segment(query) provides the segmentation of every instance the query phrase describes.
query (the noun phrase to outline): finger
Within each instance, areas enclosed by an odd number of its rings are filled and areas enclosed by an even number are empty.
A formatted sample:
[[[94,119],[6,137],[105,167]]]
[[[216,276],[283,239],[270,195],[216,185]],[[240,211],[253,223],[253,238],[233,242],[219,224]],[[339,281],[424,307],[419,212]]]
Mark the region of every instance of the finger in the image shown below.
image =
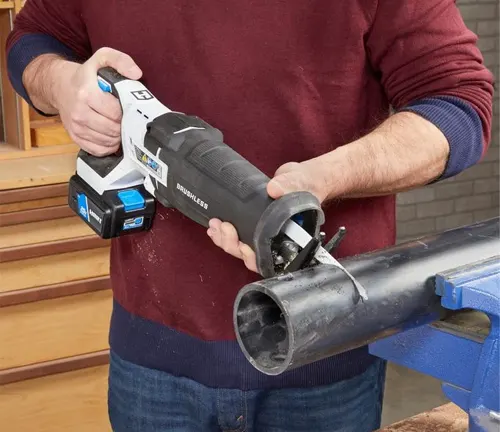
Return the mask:
[[[107,142],[111,139],[114,143],[118,139],[120,139],[121,133],[121,127],[119,123],[117,123],[90,109],[87,109],[85,115],[78,119],[75,124],[85,129],[91,130],[107,138]],[[90,138],[86,138],[90,140]]]
[[[238,258],[242,258],[241,252],[239,246],[239,240],[237,232],[233,225],[227,222],[223,222],[220,227],[221,234],[222,248],[225,252],[230,254]]]
[[[215,218],[209,221],[209,228],[207,231],[207,233],[214,243],[214,244],[222,249],[226,252],[238,258],[241,258],[241,254],[238,248],[239,244],[238,237],[236,231],[232,225],[227,223],[223,223],[219,220]]]
[[[217,247],[222,247],[222,236],[221,232],[220,227],[222,223],[220,220],[214,218],[209,221],[209,227],[207,231],[207,233]]]
[[[97,145],[90,141],[80,138],[76,137],[72,137],[73,141],[81,148],[90,154],[97,157],[101,157],[109,155],[115,153],[119,148],[119,144],[114,147],[108,147]]]
[[[90,142],[91,143],[98,147],[101,147],[113,149],[117,149],[120,147],[121,143],[120,139],[116,138],[111,138],[90,129],[83,129],[80,132],[78,129],[75,131],[75,135],[78,139]]]
[[[91,59],[95,62],[94,63],[96,73],[98,69],[109,66],[113,68],[122,75],[130,79],[138,80],[142,75],[142,71],[133,60],[130,56],[122,52],[106,47],[98,50]]]
[[[285,173],[299,169],[300,163],[294,162],[289,162],[279,167],[277,171],[275,172],[274,177],[278,176]]]
[[[122,118],[122,109],[120,103],[116,97],[108,93],[101,91],[96,84],[96,88],[90,94],[88,100],[88,106],[98,113],[119,125]]]
[[[239,247],[242,258],[246,267],[250,270],[256,273],[258,273],[256,260],[256,256],[253,250],[247,245],[241,242],[239,242]]]

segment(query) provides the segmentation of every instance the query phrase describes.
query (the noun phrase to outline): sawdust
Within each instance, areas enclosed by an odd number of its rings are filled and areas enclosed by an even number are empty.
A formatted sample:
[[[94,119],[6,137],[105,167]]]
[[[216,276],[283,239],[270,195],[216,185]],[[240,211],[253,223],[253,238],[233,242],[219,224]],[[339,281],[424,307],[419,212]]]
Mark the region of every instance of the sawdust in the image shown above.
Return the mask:
[[[147,258],[149,262],[154,264],[158,262],[158,259],[155,253],[154,249],[150,251],[149,250],[147,257]]]
[[[157,290],[155,286],[153,286],[151,290],[157,302],[160,303],[159,297],[160,295],[159,291]]]

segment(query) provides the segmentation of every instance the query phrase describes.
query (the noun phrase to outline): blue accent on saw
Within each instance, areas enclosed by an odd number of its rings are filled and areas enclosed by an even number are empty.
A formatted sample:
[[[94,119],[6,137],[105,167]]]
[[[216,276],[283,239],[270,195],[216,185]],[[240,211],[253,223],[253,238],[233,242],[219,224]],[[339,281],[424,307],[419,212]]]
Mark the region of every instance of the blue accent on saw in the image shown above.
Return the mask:
[[[142,226],[143,226],[144,221],[144,217],[142,216],[127,220],[126,220],[123,225],[123,230],[128,230],[141,227]]]
[[[142,209],[145,207],[145,199],[137,190],[133,189],[134,190],[127,190],[118,192],[117,195],[118,197],[124,205],[126,212]]]
[[[104,92],[111,93],[112,91],[111,85],[100,77],[98,77],[98,84],[99,86]]]
[[[89,221],[88,202],[87,198],[85,194],[78,194],[77,196],[78,208],[78,212],[84,220]]]
[[[304,220],[304,216],[301,214],[297,214],[292,217],[292,220],[298,224],[298,225],[303,226]]]

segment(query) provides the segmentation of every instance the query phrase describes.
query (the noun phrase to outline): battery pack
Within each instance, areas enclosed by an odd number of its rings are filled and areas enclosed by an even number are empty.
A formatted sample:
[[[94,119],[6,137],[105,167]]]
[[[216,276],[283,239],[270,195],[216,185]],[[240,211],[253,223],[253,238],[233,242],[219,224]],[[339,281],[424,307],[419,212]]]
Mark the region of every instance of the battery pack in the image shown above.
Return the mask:
[[[68,201],[70,208],[98,234],[101,238],[106,239],[144,231],[150,229],[155,212],[155,199],[142,185],[121,190],[106,191],[101,195],[97,194],[86,182],[77,175],[70,177]]]

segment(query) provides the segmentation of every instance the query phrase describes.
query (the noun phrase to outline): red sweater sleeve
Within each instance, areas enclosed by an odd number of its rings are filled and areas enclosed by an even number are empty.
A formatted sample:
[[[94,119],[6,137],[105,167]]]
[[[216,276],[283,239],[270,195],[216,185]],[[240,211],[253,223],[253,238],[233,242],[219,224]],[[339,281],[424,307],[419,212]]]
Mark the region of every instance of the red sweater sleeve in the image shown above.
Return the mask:
[[[484,145],[483,155],[490,141],[492,116],[493,74],[484,66],[482,55],[476,45],[477,36],[467,29],[454,0],[379,0],[373,23],[366,40],[368,54],[373,68],[378,73],[390,101],[395,109],[400,109],[411,103],[424,98],[439,96],[450,96],[459,98],[470,104],[476,111],[481,119]]]
[[[23,36],[32,35],[42,35],[51,37],[63,44],[73,52],[78,58],[85,59],[91,56],[91,50],[89,40],[86,30],[85,24],[82,18],[81,4],[82,0],[27,0],[24,6],[16,17],[13,30],[8,37],[6,47],[8,52]]]

